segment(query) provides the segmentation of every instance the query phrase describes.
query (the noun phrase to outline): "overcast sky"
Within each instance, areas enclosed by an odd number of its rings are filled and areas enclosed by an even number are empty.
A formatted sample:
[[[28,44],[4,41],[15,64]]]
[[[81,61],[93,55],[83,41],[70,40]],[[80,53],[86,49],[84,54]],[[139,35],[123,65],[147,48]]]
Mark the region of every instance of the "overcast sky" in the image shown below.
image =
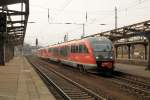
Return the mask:
[[[29,22],[33,22],[34,21],[36,23],[28,23],[25,40],[25,42],[30,44],[35,45],[35,39],[38,38],[39,40],[39,45],[41,45],[45,46],[63,41],[64,36],[67,32],[69,35],[69,40],[77,38],[80,38],[82,34],[82,25],[76,25],[54,24],[49,24],[52,23],[85,23],[85,36],[89,35],[112,29],[114,29],[114,13],[115,5],[117,6],[118,10],[118,27],[133,24],[138,22],[145,21],[150,19],[150,0],[30,0],[30,9]],[[48,20],[48,8],[50,17],[49,18],[49,23]],[[86,11],[87,13],[87,23],[86,20]],[[100,24],[107,24],[105,25],[98,25]]]

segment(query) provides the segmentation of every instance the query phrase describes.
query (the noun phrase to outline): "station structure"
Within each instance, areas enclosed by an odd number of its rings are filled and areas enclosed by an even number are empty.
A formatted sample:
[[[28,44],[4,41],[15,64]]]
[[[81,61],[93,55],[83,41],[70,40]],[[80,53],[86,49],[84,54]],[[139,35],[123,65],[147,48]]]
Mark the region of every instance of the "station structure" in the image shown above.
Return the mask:
[[[27,24],[29,13],[29,0],[1,0],[0,3],[0,65],[5,65],[5,61],[6,62],[13,58],[14,54],[14,47],[19,45],[23,45],[25,35],[26,31]],[[131,25],[126,26],[108,31],[95,34],[86,37],[97,36],[103,36],[107,37],[111,40],[113,41],[115,49],[115,53],[116,59],[118,56],[118,47],[127,46],[128,48],[128,58],[129,60],[133,58],[132,57],[131,47],[135,45],[140,44],[144,46],[144,60],[147,61],[147,69],[150,69],[150,20],[146,21],[138,23]],[[139,36],[146,37],[142,40],[138,41],[130,41],[118,42],[118,40],[124,39],[128,39],[133,37],[137,37]],[[20,4],[20,9],[17,10],[13,10],[9,8],[10,7],[8,6],[13,4]],[[11,18],[15,16],[20,16],[20,19],[13,19]]]
[[[5,62],[9,62],[8,61],[13,58],[14,54],[14,47],[19,45],[23,45],[25,35],[26,31],[27,24],[29,13],[29,0],[0,0],[0,65],[5,65]],[[20,6],[19,8],[21,9],[13,10],[11,7],[9,8],[10,5],[14,5],[15,4]],[[18,17],[19,15],[19,19]]]
[[[24,40],[26,32],[27,22],[28,24],[29,8],[29,0],[0,0],[0,66],[6,66],[4,67],[0,67],[0,72],[1,76],[0,79],[2,84],[0,86],[0,99],[4,100],[56,100],[52,93],[51,93],[33,68],[29,63],[26,58],[22,56],[14,57],[15,54],[15,47],[17,46],[21,46],[24,44]],[[95,34],[86,37],[99,36],[104,36],[109,38],[113,42],[115,49],[115,57],[118,58],[118,48],[123,46],[127,46],[128,52],[128,60],[132,59],[132,56],[131,47],[135,45],[140,44],[144,46],[144,60],[147,61],[147,69],[149,69],[150,71],[150,20],[131,25],[108,31]],[[123,64],[116,68],[120,71],[119,67],[123,68],[124,72],[131,72],[131,74],[139,75],[143,75],[143,77],[150,77],[150,73],[143,70],[143,67],[139,67],[131,65],[124,65]],[[117,42],[122,39],[126,40],[133,37],[137,37],[139,36],[146,37],[139,41],[129,41]],[[19,9],[15,10],[11,7],[10,6],[12,5],[20,5]],[[131,70],[131,67],[135,68]],[[15,59],[11,60],[13,57]],[[6,62],[8,62],[9,61],[8,65]]]
[[[108,31],[95,34],[88,36],[86,37],[97,36],[103,36],[107,37],[113,42],[115,49],[116,58],[117,58],[118,52],[118,47],[123,46],[127,46],[128,48],[128,59],[131,59],[131,46],[138,44],[142,44],[143,45],[145,50],[144,49],[145,54],[144,52],[145,56],[144,56],[145,58],[143,59],[147,60],[147,67],[146,69],[150,70],[150,20],[146,21],[138,23],[132,25],[126,26],[116,29],[115,29]],[[129,42],[131,41],[117,42],[117,41],[121,39],[125,39],[125,40],[133,37],[137,37],[140,36],[145,37],[145,39],[139,41],[135,41]],[[148,50],[147,48],[148,46]],[[149,49],[149,53],[148,51]]]

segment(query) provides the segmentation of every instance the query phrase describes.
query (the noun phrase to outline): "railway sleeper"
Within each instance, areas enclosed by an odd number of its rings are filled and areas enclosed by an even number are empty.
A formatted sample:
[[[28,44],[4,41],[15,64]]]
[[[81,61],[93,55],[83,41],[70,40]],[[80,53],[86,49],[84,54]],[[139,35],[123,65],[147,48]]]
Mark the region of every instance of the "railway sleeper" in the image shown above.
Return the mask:
[[[124,78],[116,77],[117,79],[121,79],[128,82],[128,83],[135,84],[137,84],[135,85],[145,89],[150,89],[150,85],[142,82],[136,81],[129,79]]]
[[[74,97],[79,98],[92,98],[92,96],[86,95],[67,95],[72,98]]]
[[[134,94],[138,94],[142,96],[145,97],[145,96],[150,96],[150,94],[141,90],[133,87],[128,87],[128,86],[121,86],[129,92]],[[130,91],[133,91],[133,92]],[[134,93],[133,93],[134,92]]]
[[[77,88],[74,86],[70,86],[73,85],[69,83],[69,84],[60,85],[62,86],[60,87],[66,90],[69,90],[71,89],[74,90],[72,89],[77,90],[81,90]]]
[[[137,78],[137,76],[128,75],[127,77],[125,73],[125,76],[121,76],[123,77],[137,82],[149,85],[150,87],[149,83],[150,84],[149,80],[145,79],[148,81],[143,80],[143,78]]]
[[[95,98],[91,96],[87,96],[85,97],[86,96],[82,97],[84,96],[81,97],[77,96],[79,97],[75,96],[70,98],[73,100],[95,100]]]
[[[69,90],[71,91],[65,91],[66,93],[70,93],[83,94],[88,94],[86,92],[78,91],[73,91]]]
[[[74,100],[98,100],[94,98],[92,98],[88,99],[90,98],[86,99],[81,99],[77,98],[79,99],[71,99]]]
[[[81,90],[80,89],[72,88],[66,88],[68,89],[64,88],[63,89],[63,90],[68,91],[73,91],[80,92]]]
[[[82,94],[84,93],[66,93],[69,95],[73,95],[84,96],[88,96],[90,95],[86,93]]]
[[[128,92],[133,94],[137,94],[144,97],[146,96],[150,96],[150,92],[148,91],[143,90],[137,87],[131,86],[131,85],[120,82],[114,81],[116,83],[122,87],[122,89],[123,89]],[[131,92],[132,91],[134,92]]]

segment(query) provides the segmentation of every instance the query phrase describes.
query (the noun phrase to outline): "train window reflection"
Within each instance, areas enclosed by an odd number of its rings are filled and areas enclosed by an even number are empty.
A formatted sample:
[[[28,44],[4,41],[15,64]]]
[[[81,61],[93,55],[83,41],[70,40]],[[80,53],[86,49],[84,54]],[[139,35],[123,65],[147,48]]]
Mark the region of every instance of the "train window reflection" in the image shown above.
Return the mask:
[[[112,51],[112,45],[110,44],[94,44],[93,47],[94,47],[94,51],[102,51],[107,52],[108,51]]]

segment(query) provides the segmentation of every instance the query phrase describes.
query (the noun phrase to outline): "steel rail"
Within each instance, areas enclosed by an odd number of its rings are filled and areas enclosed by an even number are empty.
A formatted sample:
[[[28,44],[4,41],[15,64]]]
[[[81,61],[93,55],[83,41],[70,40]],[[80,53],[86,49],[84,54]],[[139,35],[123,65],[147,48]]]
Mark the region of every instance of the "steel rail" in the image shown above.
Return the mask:
[[[108,81],[114,82],[116,84],[120,86],[121,86],[121,88],[125,89],[123,90],[127,90],[127,91],[132,93],[133,94],[137,94],[137,96],[139,96],[143,98],[144,98],[148,99],[146,98],[150,99],[150,85],[145,83],[144,83],[137,81],[137,83],[135,79],[135,81],[131,79],[120,77],[122,76],[115,76],[111,79],[108,79]]]
[[[62,89],[53,82],[45,73],[41,72],[41,71],[38,67],[38,66],[33,63],[29,58],[27,58],[30,63],[36,70],[40,75],[40,76],[46,80],[48,84],[48,85],[52,85],[56,90],[57,92],[61,94],[61,96],[63,96],[65,100],[70,100],[72,99],[65,94],[67,93],[64,93]]]
[[[133,84],[140,87],[141,88],[145,89],[146,91],[146,89],[150,91],[150,84],[145,83],[141,81],[129,79],[130,78],[126,78],[118,76],[114,76],[114,78],[115,78],[128,82],[128,83]]]
[[[106,98],[105,98],[101,96],[100,96],[94,92],[77,83],[73,81],[65,76],[51,69],[52,70],[49,70],[50,71],[52,72],[47,72],[49,71],[47,70],[49,69],[44,69],[46,68],[42,67],[44,62],[37,62],[37,61],[33,63],[30,59],[31,64],[35,67],[36,67],[37,70],[41,72],[39,73],[42,73],[43,77],[46,77],[47,80],[53,84],[55,88],[57,88],[58,91],[62,93],[61,94],[64,96],[62,97],[68,98],[64,100],[68,100],[77,99],[75,100],[83,99],[83,100],[85,99],[88,100],[86,99],[91,100],[106,100]],[[55,83],[50,77],[51,76],[55,77],[55,79],[56,79],[56,76],[55,76],[55,75],[60,78],[61,78],[66,81],[68,85],[67,87],[64,85],[61,86],[59,83],[59,81],[61,80],[57,80],[56,81]],[[52,76],[52,74],[49,73],[51,73],[55,74],[54,76],[53,74]],[[51,74],[50,75],[47,75],[49,74]],[[42,71],[43,69],[43,73]],[[70,83],[70,87],[69,85]],[[59,84],[59,87],[58,85]]]

